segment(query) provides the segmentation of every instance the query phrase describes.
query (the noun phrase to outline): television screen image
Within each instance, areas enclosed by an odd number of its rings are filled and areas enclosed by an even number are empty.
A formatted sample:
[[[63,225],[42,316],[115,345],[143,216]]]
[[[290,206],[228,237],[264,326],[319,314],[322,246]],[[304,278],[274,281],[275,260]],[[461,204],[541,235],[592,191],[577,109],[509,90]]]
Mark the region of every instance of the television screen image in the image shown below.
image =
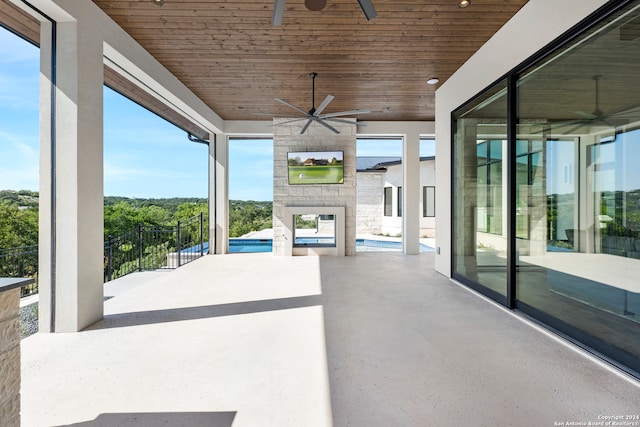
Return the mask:
[[[344,181],[343,175],[344,171],[343,166],[343,151],[326,151],[324,152],[288,152],[288,180],[290,185],[309,184],[342,184]]]

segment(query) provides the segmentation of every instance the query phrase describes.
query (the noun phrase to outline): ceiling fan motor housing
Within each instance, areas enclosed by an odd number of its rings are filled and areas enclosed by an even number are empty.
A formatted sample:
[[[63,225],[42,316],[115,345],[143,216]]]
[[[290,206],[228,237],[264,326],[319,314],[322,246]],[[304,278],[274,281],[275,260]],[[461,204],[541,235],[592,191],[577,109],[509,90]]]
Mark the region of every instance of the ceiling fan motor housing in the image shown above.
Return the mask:
[[[303,117],[291,120],[284,123],[289,123],[301,120],[307,120],[300,133],[303,135],[313,121],[325,127],[335,133],[340,133],[337,129],[326,122],[330,121],[342,123],[354,124],[355,122],[350,121],[340,118],[342,116],[362,114],[371,112],[368,110],[359,110],[345,111],[334,113],[322,114],[323,111],[334,98],[332,95],[328,95],[316,110],[315,106],[315,79],[318,74],[313,72],[308,75],[312,80],[312,108],[307,112],[302,109],[279,98],[275,98],[276,101],[285,105],[303,114]],[[265,113],[253,113],[257,115],[265,115]],[[281,115],[273,115],[276,116],[283,116]]]
[[[326,0],[305,0],[305,6],[308,10],[315,11],[319,11],[325,8],[327,3]]]

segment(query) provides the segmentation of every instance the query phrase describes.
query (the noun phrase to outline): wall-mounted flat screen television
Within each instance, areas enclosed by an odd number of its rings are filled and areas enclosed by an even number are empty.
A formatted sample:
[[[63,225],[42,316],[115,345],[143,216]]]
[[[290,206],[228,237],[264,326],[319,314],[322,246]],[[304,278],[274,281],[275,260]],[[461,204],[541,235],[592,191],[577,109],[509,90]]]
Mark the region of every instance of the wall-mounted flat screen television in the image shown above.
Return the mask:
[[[288,181],[290,185],[321,184],[341,184],[344,182],[343,151],[335,151],[313,152],[306,151],[304,152],[288,152]]]

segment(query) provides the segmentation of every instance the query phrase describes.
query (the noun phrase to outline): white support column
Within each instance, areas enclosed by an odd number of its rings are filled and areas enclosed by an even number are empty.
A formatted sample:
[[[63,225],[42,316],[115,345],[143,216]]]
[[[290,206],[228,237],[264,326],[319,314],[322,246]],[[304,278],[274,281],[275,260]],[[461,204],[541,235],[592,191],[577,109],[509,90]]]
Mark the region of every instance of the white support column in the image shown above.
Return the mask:
[[[211,137],[208,146],[208,201],[209,199],[208,208],[208,218],[209,218],[207,226],[209,239],[208,244],[208,254],[216,254],[216,207],[217,203],[216,198],[216,170],[215,147],[216,136],[210,133]]]
[[[403,232],[403,252],[406,254],[419,254],[420,222],[420,214],[419,210],[420,196],[420,160],[419,156],[420,136],[418,132],[413,131],[406,134],[403,141]]]
[[[51,94],[52,72],[51,61],[52,55],[49,23],[43,23],[41,46],[41,115],[40,250],[40,332],[74,332],[82,329],[103,317],[103,69],[102,39],[88,23],[72,21],[57,23],[55,97],[53,104]],[[52,104],[55,116],[51,115]]]
[[[420,150],[420,133],[413,131],[405,135],[402,145],[402,185],[403,189],[402,196],[402,245],[404,253],[410,255],[415,255],[420,253]]]
[[[55,217],[54,210],[52,189],[54,168],[52,163],[53,141],[52,133],[54,129],[52,117],[52,56],[53,50],[51,44],[52,23],[48,21],[41,21],[40,26],[40,161],[39,194],[39,258],[38,262],[39,282],[39,332],[52,332],[53,328],[52,319],[52,290],[55,280],[52,261],[55,254],[52,224]]]
[[[215,242],[217,254],[224,254],[228,252],[228,230],[229,226],[228,197],[228,139],[226,134],[216,134],[215,143],[215,176],[214,180],[215,190],[216,217],[215,222]]]

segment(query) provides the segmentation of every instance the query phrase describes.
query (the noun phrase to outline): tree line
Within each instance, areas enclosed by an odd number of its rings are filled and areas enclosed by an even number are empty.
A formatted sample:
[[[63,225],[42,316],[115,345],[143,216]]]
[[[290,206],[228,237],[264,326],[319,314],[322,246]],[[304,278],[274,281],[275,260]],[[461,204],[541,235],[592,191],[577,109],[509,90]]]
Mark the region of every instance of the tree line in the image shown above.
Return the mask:
[[[203,212],[206,220],[208,215],[208,199],[198,198],[156,198],[152,199],[116,197],[108,196],[104,198],[104,235],[105,241],[110,236],[115,236],[133,229],[139,224],[151,226],[177,225],[177,221],[183,221]],[[38,193],[24,190],[19,191],[3,190],[0,194],[0,249],[33,245],[38,243]],[[239,237],[251,231],[258,231],[272,226],[272,201],[244,201],[230,200],[229,205],[229,237]]]

